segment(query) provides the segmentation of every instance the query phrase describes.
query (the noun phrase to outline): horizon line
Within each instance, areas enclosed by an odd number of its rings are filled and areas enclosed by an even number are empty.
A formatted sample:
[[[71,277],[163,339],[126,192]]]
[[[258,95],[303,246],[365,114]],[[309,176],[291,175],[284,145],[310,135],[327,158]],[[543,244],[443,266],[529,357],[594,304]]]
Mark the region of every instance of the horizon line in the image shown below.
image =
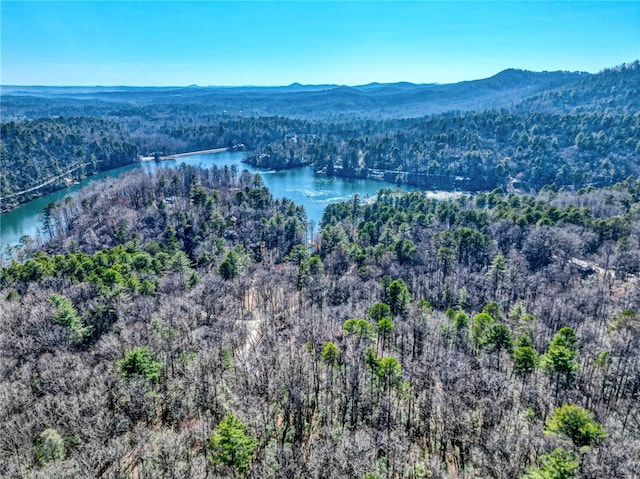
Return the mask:
[[[377,85],[383,86],[388,85],[406,84],[417,86],[435,86],[452,85],[460,83],[486,80],[505,72],[512,71],[530,73],[561,73],[594,75],[600,73],[606,69],[595,73],[584,71],[574,70],[547,70],[537,71],[513,67],[502,70],[488,77],[463,80],[456,82],[449,82],[445,83],[437,82],[421,82],[419,83],[406,80],[402,80],[387,82],[381,82],[374,80],[367,83],[357,84],[335,83],[302,83],[297,81],[287,84],[272,84],[268,85],[252,84],[224,85],[208,84],[210,85],[200,85],[195,83],[184,85],[145,85],[123,84],[9,84],[0,83],[0,88],[10,87],[55,88],[204,88],[223,88],[227,89],[238,88],[284,88],[297,86],[302,87],[348,87],[353,88]]]

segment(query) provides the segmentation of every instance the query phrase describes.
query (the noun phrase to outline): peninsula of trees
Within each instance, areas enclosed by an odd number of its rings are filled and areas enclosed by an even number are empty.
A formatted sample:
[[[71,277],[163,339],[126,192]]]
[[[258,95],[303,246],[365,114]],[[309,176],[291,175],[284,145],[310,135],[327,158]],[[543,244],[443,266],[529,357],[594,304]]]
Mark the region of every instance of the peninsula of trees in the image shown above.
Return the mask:
[[[0,191],[5,209],[38,194],[99,171],[138,161],[138,155],[163,155],[221,147],[246,150],[248,163],[278,169],[312,165],[319,173],[354,178],[369,177],[413,184],[424,188],[487,191],[497,188],[535,192],[546,186],[575,190],[588,186],[606,186],[640,174],[639,61],[591,75],[563,72],[533,73],[510,69],[488,79],[451,85],[375,84],[353,87],[293,85],[281,88],[138,88],[104,89],[97,88],[3,87],[3,117],[11,121],[2,124],[0,151],[4,168],[0,177]]]
[[[383,178],[437,188],[467,190],[446,200],[431,199],[425,192],[383,189],[372,199],[355,198],[326,207],[318,232],[311,229],[303,206],[273,196],[259,176],[229,168],[176,167],[136,172],[94,183],[44,209],[41,237],[21,240],[0,270],[0,477],[215,478],[482,478],[523,479],[640,477],[640,167],[639,62],[591,75],[565,72],[537,73],[509,70],[489,79],[454,85],[382,85],[223,89],[2,87],[1,187],[2,207],[100,170],[138,161],[138,156],[222,147],[247,150],[247,161],[277,169],[311,164],[318,174]]]
[[[632,477],[640,472],[639,364],[637,350],[640,341],[639,237],[640,183],[637,178],[608,188],[528,196],[498,191],[439,202],[419,193],[380,192],[372,204],[356,199],[327,208],[317,240],[309,244],[304,209],[286,200],[274,200],[257,176],[226,169],[183,168],[139,173],[98,184],[48,210],[47,241],[43,248],[22,248],[19,261],[2,269],[0,306],[2,349],[2,475],[30,477],[524,477]]]

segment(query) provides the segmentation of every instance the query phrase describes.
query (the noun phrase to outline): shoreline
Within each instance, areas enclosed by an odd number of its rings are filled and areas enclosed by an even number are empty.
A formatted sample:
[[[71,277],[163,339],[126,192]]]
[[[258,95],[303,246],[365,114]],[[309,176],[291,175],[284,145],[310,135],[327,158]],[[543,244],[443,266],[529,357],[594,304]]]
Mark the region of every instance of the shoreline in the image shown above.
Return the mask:
[[[223,147],[221,148],[216,148],[212,149],[202,150],[180,153],[164,156],[159,157],[157,158],[159,161],[166,160],[170,160],[188,156],[203,154],[219,153],[228,151],[231,149],[227,147]],[[156,160],[155,156],[140,156],[139,161],[143,162]]]
[[[15,198],[21,198],[23,194],[33,192],[45,187],[59,180],[85,165],[78,165],[62,174],[47,180],[45,182],[30,188],[4,197],[0,197],[0,214],[7,213],[15,209],[19,206],[44,195],[39,194],[25,201],[8,202],[7,200]],[[217,148],[180,153],[159,157],[158,160],[170,160],[190,156],[202,154],[220,153],[232,150],[232,148],[224,147],[222,148]],[[138,156],[138,162],[143,162],[154,161],[156,158],[152,156]],[[65,185],[54,189],[53,192],[61,190],[70,185]],[[88,177],[94,176],[90,174]]]

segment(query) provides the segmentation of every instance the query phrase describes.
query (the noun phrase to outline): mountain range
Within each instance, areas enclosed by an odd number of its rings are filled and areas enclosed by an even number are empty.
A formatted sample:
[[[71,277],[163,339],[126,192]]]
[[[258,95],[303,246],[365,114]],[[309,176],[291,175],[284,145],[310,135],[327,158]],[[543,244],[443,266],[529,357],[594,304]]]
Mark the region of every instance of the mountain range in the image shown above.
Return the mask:
[[[531,111],[570,112],[575,109],[605,108],[609,107],[638,109],[640,64],[636,61],[595,74],[562,71],[536,72],[514,69],[507,69],[489,78],[449,84],[382,83],[375,82],[357,86],[335,85],[304,85],[296,83],[287,86],[267,87],[253,86],[231,87],[208,86],[168,87],[116,87],[1,86],[1,93],[5,111],[10,119],[13,113],[28,117],[23,108],[33,103],[30,99],[39,98],[38,105],[46,104],[50,107],[60,104],[111,110],[116,103],[143,106],[166,104],[201,106],[214,113],[227,113],[247,115],[276,115],[312,118],[322,118],[340,116],[354,116],[377,118],[409,118],[454,111],[478,111],[496,108],[519,108]]]

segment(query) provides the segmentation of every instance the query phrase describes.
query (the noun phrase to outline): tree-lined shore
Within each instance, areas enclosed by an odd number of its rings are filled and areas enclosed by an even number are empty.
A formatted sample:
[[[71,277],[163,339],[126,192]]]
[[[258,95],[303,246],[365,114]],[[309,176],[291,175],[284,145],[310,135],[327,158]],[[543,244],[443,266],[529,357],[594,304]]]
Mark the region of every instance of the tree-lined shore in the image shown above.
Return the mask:
[[[594,74],[508,70],[489,79],[452,85],[386,85],[218,89],[109,89],[3,88],[0,191],[3,206],[92,174],[145,159],[173,158],[213,147],[245,152],[249,163],[275,169],[312,165],[317,174],[355,178],[369,177],[465,192],[437,199],[422,191],[400,192],[382,188],[373,198],[356,197],[328,206],[316,231],[302,204],[275,198],[260,176],[232,167],[177,167],[135,172],[93,183],[44,209],[41,234],[10,247],[0,275],[0,476],[28,478],[178,478],[189,477],[409,479],[428,478],[575,479],[640,477],[640,167],[639,62]]]
[[[286,200],[273,200],[259,177],[226,169],[183,167],[149,174],[138,172],[94,186],[48,210],[45,247],[18,251],[22,261],[2,270],[2,426],[2,475],[30,477],[448,477],[632,477],[638,474],[638,363],[635,349],[640,339],[639,238],[640,185],[636,179],[611,188],[526,196],[496,192],[447,200],[430,199],[420,192],[400,194],[382,190],[372,204],[356,199],[327,208],[317,241],[310,247],[304,209]]]
[[[214,147],[246,151],[249,164],[278,170],[311,164],[320,173],[351,178],[376,178],[434,189],[456,189],[466,191],[489,191],[517,184],[518,189],[534,193],[546,187],[576,191],[587,186],[603,187],[640,174],[640,124],[637,116],[640,78],[640,65],[637,61],[591,75],[556,72],[537,73],[508,70],[486,80],[438,87],[417,84],[400,90],[392,86],[312,89],[293,91],[274,89],[187,89],[176,97],[161,89],[142,89],[136,92],[97,92],[96,101],[87,106],[85,91],[78,99],[68,92],[57,96],[50,87],[39,99],[37,87],[23,95],[11,91],[3,96],[3,114],[12,121],[2,124],[0,151],[4,167],[0,180],[0,191],[5,209],[30,197],[16,193],[31,190],[72,169],[72,165],[84,165],[50,186],[58,188],[88,175],[147,158],[175,157],[182,152],[207,150]],[[427,108],[435,103],[441,105],[436,110]],[[112,96],[110,102],[97,101]]]

